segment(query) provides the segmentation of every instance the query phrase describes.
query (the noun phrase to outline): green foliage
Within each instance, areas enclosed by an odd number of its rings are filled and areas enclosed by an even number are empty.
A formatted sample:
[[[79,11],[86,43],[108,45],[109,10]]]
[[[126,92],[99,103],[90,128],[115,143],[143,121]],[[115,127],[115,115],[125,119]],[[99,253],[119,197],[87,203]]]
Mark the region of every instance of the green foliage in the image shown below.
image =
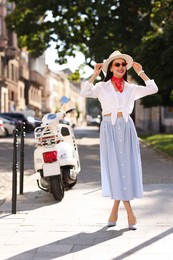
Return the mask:
[[[170,98],[173,87],[173,81],[172,64],[173,50],[173,46],[170,44],[173,40],[173,24],[171,20],[170,23],[164,26],[164,30],[158,33],[148,34],[146,38],[143,39],[143,44],[136,49],[136,56],[138,61],[142,63],[146,73],[150,76],[151,75],[155,79],[158,86],[159,90],[160,99],[158,99],[158,105],[169,106],[173,106],[172,102]],[[148,96],[143,102],[145,106],[145,100],[149,100]]]
[[[171,134],[158,134],[156,135],[141,137],[144,141],[153,147],[164,152],[169,155],[173,157],[173,135]]]
[[[162,104],[162,98],[160,94],[154,94],[156,95],[152,95],[142,98],[141,103],[145,106],[143,107],[148,108],[152,106],[158,106]]]
[[[79,83],[81,79],[80,75],[79,70],[75,70],[68,78],[70,78],[68,79],[76,83]]]
[[[134,0],[129,1],[127,0],[122,1],[112,0],[90,0],[86,1],[82,0],[59,0],[45,1],[27,0],[21,1],[15,0],[16,8],[13,13],[8,16],[6,20],[9,29],[16,31],[21,46],[27,47],[35,56],[39,56],[42,51],[48,47],[51,41],[55,42],[59,57],[59,62],[63,64],[65,55],[71,56],[75,55],[76,50],[79,50],[85,54],[88,64],[90,64],[92,60],[102,61],[106,57],[115,49],[123,50],[133,54],[134,46],[140,44],[143,34],[151,29],[149,16],[151,5],[147,0],[137,2]],[[52,19],[49,18],[51,13]]]
[[[146,73],[151,77],[155,79],[159,89],[159,93],[151,98],[147,97],[142,101],[145,106],[160,105],[168,106],[173,104],[170,98],[172,89],[173,80],[172,65],[173,49],[172,45],[173,39],[173,25],[172,0],[155,0],[151,1],[145,0],[84,0],[46,0],[42,1],[34,0],[12,0],[16,3],[16,8],[12,13],[7,16],[6,21],[9,29],[13,30],[17,33],[20,47],[27,47],[31,54],[36,57],[49,47],[51,42],[55,42],[58,55],[58,63],[62,64],[67,61],[66,56],[75,56],[76,51],[80,51],[86,56],[86,63],[92,67],[92,61],[101,62],[116,49],[129,54],[133,56],[136,61],[141,62]],[[140,78],[130,70],[137,82]],[[74,77],[78,78],[77,73]]]

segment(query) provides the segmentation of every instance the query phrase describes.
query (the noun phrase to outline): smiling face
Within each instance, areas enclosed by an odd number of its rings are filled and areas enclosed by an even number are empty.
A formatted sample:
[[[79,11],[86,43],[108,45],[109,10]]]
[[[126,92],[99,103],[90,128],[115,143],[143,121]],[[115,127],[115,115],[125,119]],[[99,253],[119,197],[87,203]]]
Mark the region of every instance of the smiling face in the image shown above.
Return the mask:
[[[124,75],[127,69],[127,64],[125,60],[121,58],[116,58],[118,59],[113,60],[112,64],[110,68],[110,71],[114,74],[112,75],[118,78],[122,78]]]

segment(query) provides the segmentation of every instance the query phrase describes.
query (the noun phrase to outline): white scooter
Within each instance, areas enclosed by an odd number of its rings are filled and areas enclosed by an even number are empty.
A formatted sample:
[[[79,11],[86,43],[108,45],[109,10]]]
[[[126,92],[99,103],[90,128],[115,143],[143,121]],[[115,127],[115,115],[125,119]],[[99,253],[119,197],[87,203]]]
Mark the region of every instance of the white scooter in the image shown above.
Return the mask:
[[[74,108],[65,112],[51,113],[45,114],[42,119],[42,123],[40,127],[35,128],[34,133],[37,144],[37,148],[34,152],[34,163],[35,171],[40,174],[40,183],[38,179],[37,181],[39,188],[45,191],[52,193],[55,200],[60,201],[64,198],[64,190],[71,188],[76,184],[77,180],[77,176],[80,171],[80,162],[79,158],[78,149],[72,127],[69,125],[59,123],[59,121],[63,119],[66,114],[72,112]],[[70,100],[65,96],[61,98],[61,107]]]

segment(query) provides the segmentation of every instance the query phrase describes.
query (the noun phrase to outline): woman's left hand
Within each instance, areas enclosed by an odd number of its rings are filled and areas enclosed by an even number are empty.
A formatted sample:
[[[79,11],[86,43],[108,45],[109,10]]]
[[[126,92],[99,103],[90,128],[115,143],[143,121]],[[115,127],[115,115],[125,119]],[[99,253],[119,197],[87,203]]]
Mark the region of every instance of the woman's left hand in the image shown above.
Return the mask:
[[[140,63],[134,62],[133,61],[133,65],[132,63],[133,68],[137,74],[142,70],[142,65]]]

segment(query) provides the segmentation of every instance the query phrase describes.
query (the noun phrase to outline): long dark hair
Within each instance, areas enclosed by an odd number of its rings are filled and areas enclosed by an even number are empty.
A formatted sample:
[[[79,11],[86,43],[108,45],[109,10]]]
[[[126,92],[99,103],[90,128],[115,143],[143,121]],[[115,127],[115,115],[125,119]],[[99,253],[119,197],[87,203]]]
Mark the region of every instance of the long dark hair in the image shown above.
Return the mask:
[[[111,79],[113,75],[113,74],[110,70],[111,67],[114,60],[112,60],[109,64],[108,66],[107,73],[104,79],[105,82]],[[123,77],[126,82],[127,80],[127,69]]]

